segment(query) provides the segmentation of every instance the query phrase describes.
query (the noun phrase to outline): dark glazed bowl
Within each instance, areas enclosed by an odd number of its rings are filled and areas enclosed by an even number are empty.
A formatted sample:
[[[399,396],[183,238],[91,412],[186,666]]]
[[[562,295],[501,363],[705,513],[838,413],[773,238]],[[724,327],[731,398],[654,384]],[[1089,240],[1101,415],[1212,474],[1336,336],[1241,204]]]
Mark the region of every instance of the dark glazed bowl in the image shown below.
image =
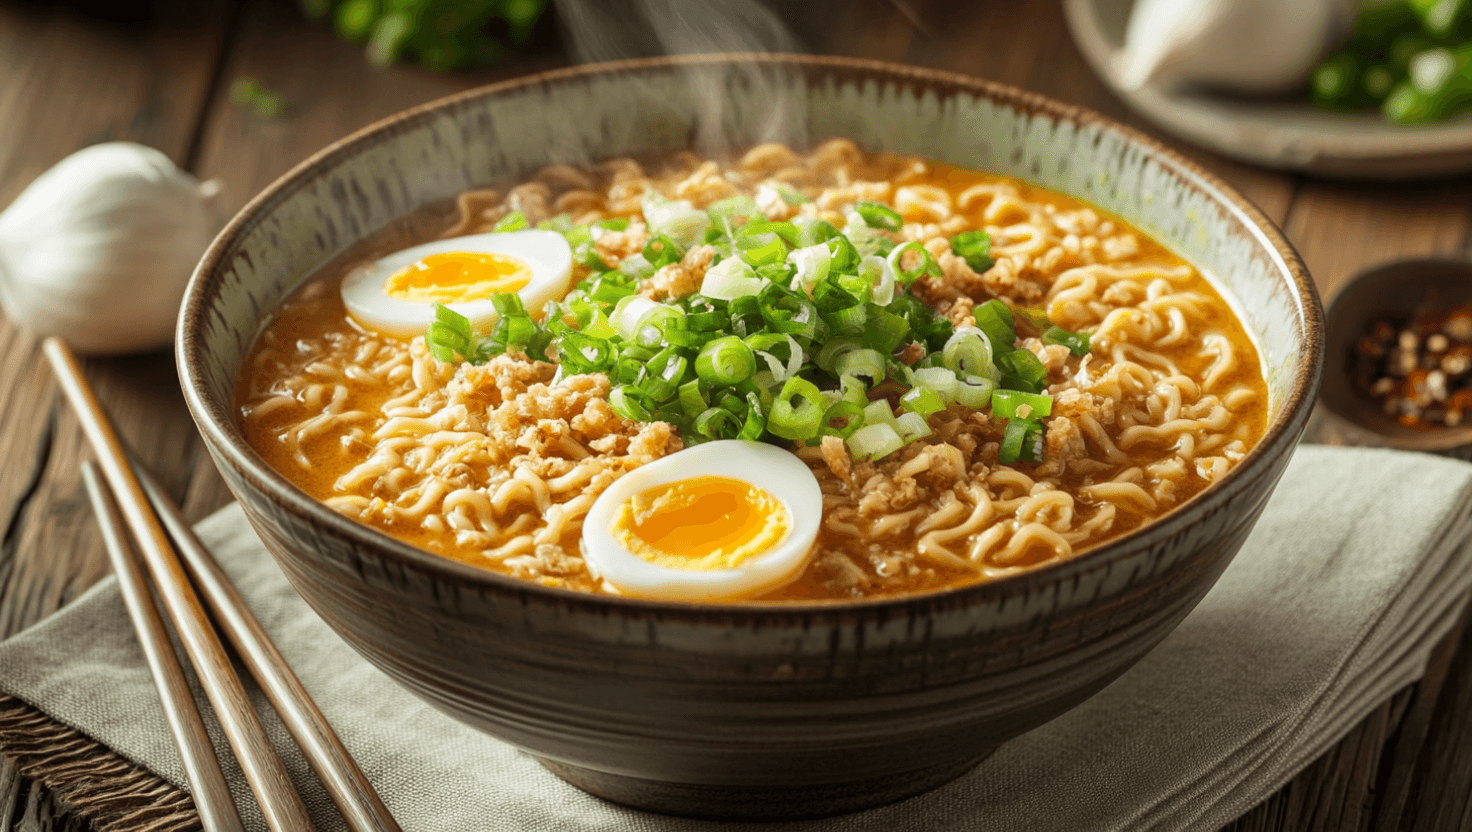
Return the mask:
[[[574,68],[488,87],[410,111],[351,136],[303,163],[250,203],[214,242],[189,287],[180,323],[178,355],[186,397],[215,460],[254,526],[301,596],[353,646],[390,676],[455,718],[533,753],[560,776],[589,791],[626,804],[677,814],[756,818],[833,814],[891,801],[948,781],[1007,741],[1076,705],[1115,679],[1168,634],[1208,591],[1246,537],[1298,441],[1317,390],[1322,362],[1322,314],[1313,285],[1284,237],[1241,195],[1155,142],[1090,112],[969,77],[865,61],[795,56],[703,56]],[[1271,421],[1261,444],[1217,484],[1157,522],[1071,560],[1001,581],[897,600],[780,606],[696,605],[589,596],[539,587],[433,556],[338,515],[307,497],[256,457],[238,430],[232,388],[251,342],[279,302],[327,259],[396,217],[470,187],[527,174],[544,164],[683,150],[699,140],[738,147],[773,138],[800,144],[843,135],[870,149],[906,152],[1023,178],[1084,200],[1131,221],[1199,266],[1231,302],[1259,346],[1270,391]],[[693,100],[695,89],[715,93],[723,112]]]
[[[1472,263],[1457,259],[1432,258],[1394,261],[1377,266],[1354,277],[1333,298],[1326,313],[1326,371],[1320,400],[1324,408],[1341,422],[1335,426],[1345,441],[1432,453],[1472,460],[1472,422],[1431,430],[1419,430],[1403,426],[1384,412],[1378,402],[1355,389],[1350,370],[1350,355],[1371,322],[1391,315],[1409,320],[1424,306],[1445,307],[1472,303]]]

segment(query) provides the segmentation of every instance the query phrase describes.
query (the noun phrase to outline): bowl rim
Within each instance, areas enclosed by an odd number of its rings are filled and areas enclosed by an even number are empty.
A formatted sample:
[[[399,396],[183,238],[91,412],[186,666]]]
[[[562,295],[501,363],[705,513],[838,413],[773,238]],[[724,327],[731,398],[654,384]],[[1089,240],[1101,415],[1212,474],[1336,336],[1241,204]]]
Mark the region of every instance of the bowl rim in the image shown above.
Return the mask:
[[[216,463],[230,465],[236,474],[281,509],[378,557],[485,596],[496,595],[525,605],[533,600],[600,615],[616,613],[751,627],[914,618],[989,603],[1099,569],[1157,545],[1193,524],[1198,516],[1273,472],[1272,458],[1291,452],[1307,423],[1323,371],[1324,313],[1319,293],[1299,255],[1277,226],[1240,192],[1162,142],[1092,110],[1012,86],[958,73],[869,59],[778,53],[716,53],[635,59],[565,67],[493,83],[427,102],[369,124],[302,160],[245,204],[214,238],[188,282],[176,330],[176,361],[186,403]],[[1291,283],[1303,334],[1303,350],[1279,416],[1269,422],[1259,443],[1227,474],[1163,516],[1075,556],[1002,578],[938,590],[869,599],[766,602],[678,602],[589,593],[545,586],[433,554],[330,510],[275,471],[249,447],[235,422],[233,403],[223,404],[204,395],[206,351],[201,331],[208,321],[211,298],[240,243],[273,208],[358,151],[429,122],[467,102],[537,85],[549,86],[595,77],[692,67],[761,64],[806,73],[828,71],[945,94],[966,93],[1024,113],[1046,116],[1056,122],[1095,126],[1113,132],[1238,217]]]

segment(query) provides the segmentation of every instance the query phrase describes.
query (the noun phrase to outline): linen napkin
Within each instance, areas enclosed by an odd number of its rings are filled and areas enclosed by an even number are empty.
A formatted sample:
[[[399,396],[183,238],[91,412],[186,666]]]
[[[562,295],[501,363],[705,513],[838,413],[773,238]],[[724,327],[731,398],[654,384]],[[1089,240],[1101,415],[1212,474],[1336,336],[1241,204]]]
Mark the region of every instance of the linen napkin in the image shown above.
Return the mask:
[[[1073,711],[1005,745],[968,774],[932,792],[896,804],[831,819],[761,824],[773,832],[905,832],[909,830],[1168,830],[1217,828],[1264,800],[1397,690],[1419,678],[1431,649],[1461,613],[1472,582],[1472,465],[1442,458],[1380,450],[1301,447],[1253,533],[1213,590],[1172,635],[1115,683]],[[201,522],[198,529],[405,830],[608,830],[725,832],[754,824],[692,821],[640,812],[594,798],[558,780],[528,755],[441,716],[363,661],[300,601],[247,525],[237,505]],[[109,578],[66,609],[0,645],[0,687],[182,788],[185,778],[117,590]],[[263,698],[256,703],[320,830],[347,828]],[[265,830],[233,760],[225,753],[226,771],[250,830]]]

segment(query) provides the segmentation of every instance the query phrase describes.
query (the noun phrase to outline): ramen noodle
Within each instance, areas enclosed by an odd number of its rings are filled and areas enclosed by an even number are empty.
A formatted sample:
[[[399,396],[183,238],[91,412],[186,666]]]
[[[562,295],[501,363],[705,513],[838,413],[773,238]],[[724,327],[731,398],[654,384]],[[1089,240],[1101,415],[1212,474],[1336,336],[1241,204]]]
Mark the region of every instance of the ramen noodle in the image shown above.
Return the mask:
[[[1020,321],[1014,347],[1030,351],[1047,375],[1038,385],[1053,401],[1035,439],[1042,461],[1002,463],[1007,421],[984,409],[952,405],[927,415],[929,434],[877,459],[859,459],[838,435],[788,445],[818,480],[823,514],[810,556],[797,579],[757,595],[758,600],[814,600],[889,596],[996,579],[1077,554],[1161,516],[1221,477],[1242,459],[1265,430],[1267,398],[1256,349],[1223,299],[1195,269],[1137,230],[1076,200],[1023,182],[910,157],[865,154],[848,141],[831,140],[805,153],[763,144],[728,165],[684,154],[652,164],[621,158],[586,169],[555,165],[512,187],[463,193],[450,212],[426,212],[369,240],[322,271],[285,304],[248,356],[237,393],[244,435],[268,463],[305,492],[343,514],[434,553],[544,585],[596,592],[610,588],[587,568],[581,543],[585,515],[618,478],[683,448],[681,432],[671,423],[628,419],[608,403],[613,383],[603,374],[570,374],[512,350],[480,364],[437,360],[425,338],[386,337],[346,313],[337,285],[352,265],[393,250],[431,224],[445,237],[488,231],[516,211],[532,225],[564,215],[563,227],[629,217],[601,228],[591,248],[610,267],[639,254],[650,240],[642,212],[653,193],[702,208],[747,194],[774,223],[817,216],[842,229],[859,203],[886,205],[900,216],[885,245],[918,242],[937,266],[908,290],[956,327],[973,327],[981,304],[999,298],[1023,320],[1028,310],[1067,332],[1089,334],[1085,351],[1044,339]],[[662,302],[691,294],[714,266],[712,245],[695,245],[639,282],[641,295]],[[988,232],[991,264],[979,270],[953,249],[952,238],[969,231]],[[867,397],[894,396],[877,385]]]

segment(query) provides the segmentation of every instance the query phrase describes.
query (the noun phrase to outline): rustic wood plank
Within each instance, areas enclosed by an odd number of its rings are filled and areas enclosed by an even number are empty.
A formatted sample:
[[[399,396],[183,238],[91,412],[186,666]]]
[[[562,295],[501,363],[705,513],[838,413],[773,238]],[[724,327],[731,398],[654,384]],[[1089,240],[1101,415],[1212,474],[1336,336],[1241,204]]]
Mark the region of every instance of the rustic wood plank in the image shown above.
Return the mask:
[[[152,145],[180,161],[196,133],[204,99],[222,47],[227,7],[221,2],[193,3],[161,1],[155,25],[130,27],[91,21],[54,9],[0,7],[0,62],[12,64],[0,70],[0,196],[10,200],[30,179],[73,150],[102,140],[125,139]],[[106,573],[100,541],[77,500],[80,483],[75,468],[82,441],[73,423],[54,418],[54,386],[39,359],[34,338],[0,322],[0,384],[10,393],[0,405],[0,508],[7,520],[0,557],[6,591],[0,609],[0,633],[7,634],[49,612]],[[92,362],[89,371],[109,407],[117,410],[128,438],[180,481],[168,452],[189,425],[179,397],[163,392],[178,388],[168,354]]]
[[[1446,676],[1413,776],[1405,811],[1398,826],[1392,827],[1413,832],[1439,832],[1443,830],[1472,828],[1472,766],[1472,690],[1472,626],[1464,630],[1455,656],[1446,666]]]
[[[1456,178],[1397,185],[1346,183],[1306,179],[1284,227],[1298,249],[1326,300],[1350,277],[1363,270],[1391,260],[1417,256],[1440,255],[1462,256],[1466,251],[1466,241],[1472,226],[1472,204],[1466,199],[1471,179]]]
[[[285,99],[289,111],[283,119],[262,119],[220,95],[209,111],[200,148],[198,174],[224,183],[221,205],[231,213],[282,174],[316,152],[362,127],[408,108],[487,83],[565,65],[567,61],[558,49],[535,53],[513,64],[465,73],[439,74],[413,66],[374,67],[365,62],[362,46],[342,42],[325,26],[304,20],[291,0],[263,0],[249,4],[223,76],[225,87],[242,78],[252,78]]]
[[[98,141],[129,140],[153,146],[182,163],[197,132],[204,101],[222,49],[229,9],[225,1],[159,0],[152,24],[130,26],[92,20],[46,4],[0,5],[0,204],[8,203],[31,179],[71,152]],[[35,338],[0,320],[0,386],[7,394],[0,403],[0,512],[6,524],[0,542],[0,635],[8,635],[55,610],[107,573],[100,540],[79,498],[76,464],[81,454],[81,438],[74,423],[58,415],[54,385],[39,359]],[[118,413],[130,440],[179,486],[181,466],[169,453],[180,437],[192,434],[181,398],[166,391],[177,390],[171,357],[164,353],[90,363],[89,373],[107,405]],[[7,810],[0,817],[0,829],[56,830],[84,828],[57,804],[49,790],[18,776],[8,764],[0,770],[0,789]]]
[[[1467,626],[1467,619],[1465,615],[1452,632],[1448,633],[1429,658],[1426,671],[1419,683],[1404,691],[1392,701],[1400,710],[1401,715],[1391,721],[1399,727],[1385,749],[1384,767],[1372,828],[1378,832],[1391,832],[1401,827],[1416,774],[1416,760],[1427,741],[1442,689],[1457,657]]]

